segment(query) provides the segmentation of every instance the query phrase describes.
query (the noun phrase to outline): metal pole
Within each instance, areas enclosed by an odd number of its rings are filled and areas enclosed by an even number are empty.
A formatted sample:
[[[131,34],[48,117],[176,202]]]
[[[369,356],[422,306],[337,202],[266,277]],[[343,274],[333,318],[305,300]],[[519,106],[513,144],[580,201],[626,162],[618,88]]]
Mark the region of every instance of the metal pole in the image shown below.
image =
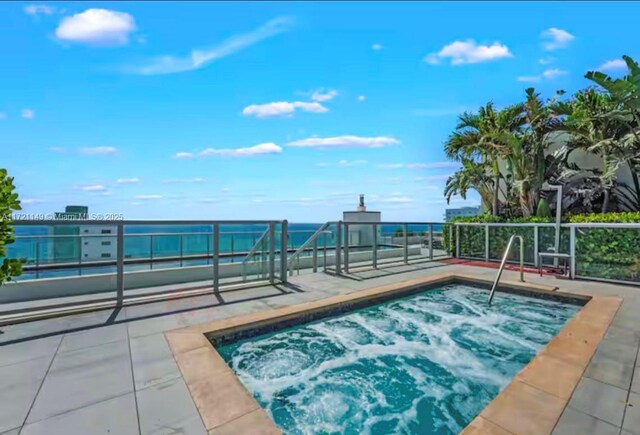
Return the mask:
[[[433,260],[433,224],[429,224],[429,256],[430,260]]]
[[[576,272],[576,227],[572,225],[570,228],[570,257],[571,255],[570,264],[570,278],[575,280]]]
[[[180,267],[184,266],[183,265],[183,236],[181,233],[179,236],[179,249]]]
[[[36,237],[36,243],[35,247],[36,251],[35,253],[36,273],[36,279],[39,278],[39,274],[40,254],[40,237]]]
[[[318,246],[317,237],[315,240],[314,238],[312,255],[313,261],[313,272],[316,273],[317,271],[317,262],[318,258],[317,253]]]
[[[82,237],[83,236],[79,235],[78,240],[78,268],[79,274],[81,277],[82,273]]]
[[[377,224],[374,223],[372,226],[372,264],[373,268],[377,268],[377,256],[378,250],[377,235]]]
[[[560,247],[560,233],[561,229],[562,209],[562,202],[563,188],[562,184],[557,186],[552,186],[557,190],[556,207],[555,244],[554,246],[556,254],[559,253]],[[554,256],[554,267],[558,267],[558,258]]]
[[[206,251],[207,263],[206,263],[208,266],[209,262],[210,244],[210,237],[206,237]]]
[[[457,258],[460,257],[460,226],[458,225],[456,225],[456,253],[455,257]]]
[[[219,290],[219,249],[220,233],[219,224],[215,223],[217,224],[213,224],[213,289],[216,294]]]
[[[535,267],[539,267],[539,254],[538,256],[539,250],[539,228],[538,226],[534,224],[534,263]]]
[[[344,254],[344,269],[345,273],[349,274],[349,225],[345,223],[344,226],[344,235],[345,239]]]
[[[403,224],[403,244],[404,242],[403,253],[404,263],[408,263],[408,228],[407,224]]]
[[[119,307],[123,304],[124,288],[124,227],[121,223],[117,225],[117,252],[116,275],[116,303]]]
[[[336,225],[336,238],[335,247],[336,251],[335,254],[335,262],[336,274],[339,275],[342,273],[341,257],[341,253],[342,247],[341,248],[342,240],[342,221],[338,221]]]
[[[231,258],[232,264],[234,261],[234,236],[232,233],[231,238]]]
[[[327,233],[324,233],[323,236],[323,269],[326,273],[327,267]]]
[[[449,250],[452,256],[454,256],[454,244],[453,229],[453,225],[451,224],[449,224]]]
[[[149,246],[150,252],[150,270],[153,270],[153,235],[150,235],[150,248]]]
[[[288,260],[287,242],[288,232],[288,221],[283,219],[281,226],[281,231],[280,254],[280,278],[281,282],[286,283],[288,278],[287,276]]]
[[[485,261],[489,263],[490,257],[490,243],[489,230],[489,226],[485,224]]]
[[[269,281],[272,285],[275,283],[275,224],[270,222],[269,227]]]

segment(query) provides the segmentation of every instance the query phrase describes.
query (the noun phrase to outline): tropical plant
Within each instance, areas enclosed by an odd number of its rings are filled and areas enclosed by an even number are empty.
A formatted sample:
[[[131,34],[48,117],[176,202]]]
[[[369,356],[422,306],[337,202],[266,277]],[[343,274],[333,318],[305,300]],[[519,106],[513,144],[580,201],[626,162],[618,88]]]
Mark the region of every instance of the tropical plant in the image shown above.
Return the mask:
[[[14,243],[14,230],[12,226],[12,213],[17,210],[21,210],[18,194],[14,192],[15,188],[13,182],[13,178],[8,176],[7,170],[0,168],[0,270],[0,285],[6,281],[10,281],[12,277],[19,276],[22,272],[22,260],[7,258],[7,245]]]

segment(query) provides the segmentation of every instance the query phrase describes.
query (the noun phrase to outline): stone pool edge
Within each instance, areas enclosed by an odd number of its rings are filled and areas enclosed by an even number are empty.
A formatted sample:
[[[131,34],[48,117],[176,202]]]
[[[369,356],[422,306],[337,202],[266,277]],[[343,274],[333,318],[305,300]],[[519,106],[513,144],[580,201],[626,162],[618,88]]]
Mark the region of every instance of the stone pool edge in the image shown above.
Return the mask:
[[[165,332],[167,341],[205,426],[209,434],[280,434],[280,430],[222,359],[206,335],[224,336],[293,320],[306,315],[332,312],[337,308],[369,301],[397,297],[423,287],[433,287],[454,282],[487,285],[492,282],[470,275],[455,273],[443,273],[309,302],[240,316]],[[539,411],[548,415],[547,421],[553,419],[556,409],[549,415],[549,401],[562,406],[549,431],[539,433],[550,433],[619,306],[621,297],[594,297],[576,292],[564,292],[555,287],[531,283],[503,281],[499,286],[513,291],[584,300],[586,304],[547,345],[463,431],[467,434],[500,434],[513,433],[514,426],[509,424],[509,419],[524,419],[539,423]],[[562,383],[554,379],[556,371],[574,369],[571,373],[574,377],[580,367],[578,378]],[[546,391],[559,384],[566,385],[562,391]],[[545,373],[554,380],[549,386],[544,381]],[[531,400],[532,395],[543,394],[539,401]],[[544,394],[559,400],[547,400]],[[537,404],[544,405],[538,412]],[[566,400],[556,395],[564,395]]]

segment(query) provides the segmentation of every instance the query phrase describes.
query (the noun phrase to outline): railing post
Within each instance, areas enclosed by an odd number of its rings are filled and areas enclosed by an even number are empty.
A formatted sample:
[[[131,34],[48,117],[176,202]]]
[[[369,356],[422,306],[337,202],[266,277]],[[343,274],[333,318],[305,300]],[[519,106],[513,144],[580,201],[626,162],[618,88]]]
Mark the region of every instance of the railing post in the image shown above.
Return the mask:
[[[79,234],[78,241],[78,272],[81,277],[82,275],[82,235]]]
[[[36,243],[35,247],[36,251],[35,254],[36,274],[36,279],[39,278],[39,274],[40,254],[40,237],[36,237]]]
[[[336,225],[336,235],[335,250],[336,248],[335,257],[335,262],[336,274],[339,275],[342,273],[341,254],[342,246],[342,221],[338,221]]]
[[[119,307],[123,304],[124,294],[124,225],[120,222],[117,226],[117,248],[116,271],[116,302]]]
[[[180,267],[183,267],[183,234],[180,234],[179,237],[179,249]]]
[[[377,224],[373,222],[372,227],[372,264],[373,268],[377,268],[377,256],[378,250],[377,235]]]
[[[489,226],[485,224],[485,261],[489,263],[490,257],[490,249]]]
[[[534,254],[534,263],[535,267],[539,267],[539,254],[538,256],[539,250],[539,228],[535,223],[534,225],[534,248],[533,246]]]
[[[570,279],[575,279],[576,275],[576,260],[577,262],[576,255],[576,228],[573,224],[570,227],[570,257],[571,255],[570,264]]]
[[[209,264],[210,246],[211,238],[207,236],[206,239],[206,249],[207,265]]]
[[[460,253],[460,227],[459,225],[455,225],[456,231],[456,253],[455,257],[458,258],[461,256]]]
[[[219,247],[220,235],[219,224],[215,223],[217,224],[213,224],[213,278],[213,289],[216,294],[219,290]]]
[[[283,219],[281,226],[280,256],[280,278],[281,282],[286,283],[288,279],[287,275],[288,263],[288,252],[287,248],[288,228],[288,221]]]
[[[150,247],[149,245],[150,253],[150,270],[153,270],[153,244],[154,236],[152,235],[150,235]]]
[[[433,224],[429,224],[429,256],[430,260],[433,260]]]
[[[325,232],[323,235],[323,271],[326,272],[327,268],[327,235]]]
[[[404,243],[403,251],[403,255],[404,263],[408,263],[408,226],[407,224],[403,224],[403,245]]]
[[[275,282],[275,225],[272,221],[269,225],[269,282],[274,285]]]
[[[318,261],[317,255],[318,243],[317,238],[315,238],[313,244],[312,258],[313,266],[313,273],[316,273],[317,271],[317,259]]]
[[[344,270],[347,275],[349,272],[349,226],[346,222],[344,225],[344,236],[345,240],[344,251]]]
[[[235,260],[234,253],[234,236],[235,235],[231,234],[231,242],[230,246],[231,250],[231,258],[232,264]]]

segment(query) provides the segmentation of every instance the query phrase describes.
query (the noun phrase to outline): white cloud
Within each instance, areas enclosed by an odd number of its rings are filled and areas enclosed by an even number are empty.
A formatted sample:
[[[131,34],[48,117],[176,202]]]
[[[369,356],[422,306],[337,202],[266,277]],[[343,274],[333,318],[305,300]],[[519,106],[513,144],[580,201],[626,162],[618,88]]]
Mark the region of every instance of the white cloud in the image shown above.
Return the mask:
[[[282,152],[282,148],[274,143],[262,143],[254,146],[234,149],[227,149],[207,148],[197,153],[183,152],[176,153],[174,157],[179,158],[189,158],[199,156],[204,157],[209,156],[238,157],[248,157],[262,155],[278,154]]]
[[[566,70],[556,69],[549,69],[544,71],[542,74],[544,78],[552,80],[560,76],[565,75],[568,73]]]
[[[135,199],[142,200],[149,200],[162,199],[163,197],[162,195],[156,194],[142,194],[144,195],[139,195],[135,196]]]
[[[190,152],[179,152],[175,154],[174,157],[180,159],[185,159],[195,157],[195,154]]]
[[[362,102],[366,100],[366,97],[363,95],[361,95],[357,97],[358,101]]]
[[[115,147],[103,146],[99,146],[97,147],[86,147],[81,149],[80,152],[84,154],[91,155],[110,155],[114,154],[118,151]]]
[[[23,109],[21,112],[21,114],[22,118],[27,119],[33,119],[35,116],[35,112],[31,109]]]
[[[35,16],[40,15],[52,15],[55,11],[55,7],[50,6],[43,4],[31,4],[24,7],[24,12],[29,15]]]
[[[390,145],[395,145],[400,143],[397,139],[390,137],[383,136],[373,137],[362,137],[349,135],[335,137],[321,138],[314,137],[290,142],[286,145],[294,147],[322,148],[326,149],[333,148],[381,148]]]
[[[136,177],[131,177],[133,178],[120,178],[116,180],[116,184],[122,185],[131,184],[136,184],[140,182],[140,179]]]
[[[279,117],[285,117],[290,116],[298,109],[308,112],[315,113],[324,113],[329,110],[318,102],[302,102],[298,101],[294,102],[286,102],[275,102],[264,104],[255,105],[250,105],[244,108],[242,112],[244,116],[254,116],[258,118]]]
[[[166,184],[177,184],[198,183],[202,183],[206,182],[206,179],[199,177],[195,177],[197,178],[179,179],[175,178],[163,180],[162,182]]]
[[[43,203],[47,202],[45,200],[33,198],[23,198],[25,199],[20,199],[21,206],[22,205],[30,205]]]
[[[615,60],[611,60],[607,61],[601,65],[598,69],[599,70],[605,71],[610,70],[619,70],[623,69],[625,70],[627,69],[627,65],[625,61],[621,59],[613,59]]]
[[[105,185],[101,184],[91,184],[87,185],[77,185],[73,187],[74,189],[83,191],[88,192],[104,192],[108,189]]]
[[[379,51],[383,49],[383,47],[382,45],[378,43],[373,43],[371,47],[374,51]]]
[[[326,93],[323,89],[319,89],[321,90],[314,91],[311,96],[312,101],[322,102],[331,100],[337,96],[338,92],[335,90],[327,90]]]
[[[539,59],[539,64],[543,65],[547,65],[553,63],[555,60],[555,58],[548,56],[550,57],[547,57]]]
[[[541,36],[545,41],[543,44],[543,48],[548,51],[552,51],[558,49],[567,47],[570,42],[575,39],[575,36],[566,31],[562,29],[552,27],[542,32]]]
[[[441,60],[450,59],[451,65],[471,64],[489,61],[504,58],[514,57],[507,46],[495,41],[492,45],[478,45],[474,40],[470,39],[465,41],[455,41],[445,46],[438,52],[432,53],[425,57],[424,61],[432,65],[439,64]]]
[[[419,169],[448,169],[455,168],[459,167],[459,163],[453,162],[432,162],[430,163],[405,163],[383,164],[377,165],[378,168],[383,169],[397,169],[404,168],[416,170]]]
[[[90,45],[105,46],[126,45],[129,41],[129,34],[136,30],[136,25],[133,17],[127,13],[103,9],[88,9],[83,12],[67,17],[63,18],[55,32],[56,37],[61,40]]]
[[[518,82],[524,82],[533,83],[538,82],[542,79],[541,78],[540,76],[521,76],[517,77],[517,79]]]
[[[168,55],[159,56],[151,59],[144,64],[125,68],[125,72],[143,75],[169,74],[190,71],[202,68],[215,61],[235,53],[241,50],[251,46],[261,41],[289,30],[292,24],[290,19],[283,17],[279,17],[268,22],[262,26],[250,32],[234,36],[211,48],[199,50],[193,49],[190,54],[183,57],[179,57]]]
[[[338,163],[339,166],[344,167],[348,167],[361,166],[366,164],[368,162],[365,160],[355,160],[351,161],[345,160],[340,160]]]

